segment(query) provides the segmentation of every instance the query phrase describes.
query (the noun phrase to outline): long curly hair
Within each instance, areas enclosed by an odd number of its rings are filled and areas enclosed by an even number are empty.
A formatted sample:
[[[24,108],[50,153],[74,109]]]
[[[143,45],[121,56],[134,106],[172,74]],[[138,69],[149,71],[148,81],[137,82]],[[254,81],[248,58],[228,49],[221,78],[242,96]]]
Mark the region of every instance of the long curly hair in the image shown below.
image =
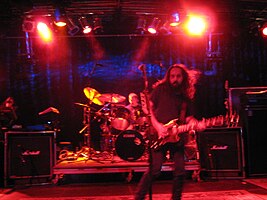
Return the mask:
[[[183,80],[181,86],[181,88],[179,88],[179,92],[185,97],[190,100],[191,100],[194,98],[196,91],[195,85],[201,73],[198,71],[193,69],[189,69],[183,64],[173,64],[173,65],[169,67],[164,77],[153,85],[153,88],[157,87],[159,85],[168,83],[169,85],[170,83],[170,71],[174,68],[178,68],[182,70]]]

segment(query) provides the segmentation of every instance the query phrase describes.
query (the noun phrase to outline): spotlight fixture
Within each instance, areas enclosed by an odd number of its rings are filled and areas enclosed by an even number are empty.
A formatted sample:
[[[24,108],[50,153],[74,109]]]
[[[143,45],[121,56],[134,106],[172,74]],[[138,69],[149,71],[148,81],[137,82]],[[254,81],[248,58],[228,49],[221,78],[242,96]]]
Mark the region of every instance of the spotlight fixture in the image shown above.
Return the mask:
[[[193,14],[192,14],[188,16],[188,19],[184,25],[185,27],[186,32],[190,35],[199,36],[203,35],[206,31],[208,26],[208,22],[206,17],[201,15]]]
[[[144,34],[144,33],[146,30],[146,22],[147,22],[145,18],[146,17],[139,17],[137,23],[136,32],[140,34]]]
[[[59,27],[63,27],[66,26],[67,23],[66,22],[65,11],[63,9],[57,8],[55,10],[55,15],[54,13],[55,19],[54,24]]]
[[[22,26],[22,30],[25,32],[34,32],[34,31],[36,27],[36,23],[34,21],[27,19],[25,21],[24,19]]]
[[[267,22],[266,22],[262,25],[261,30],[261,34],[263,37],[267,37]]]
[[[180,17],[178,12],[176,12],[171,15],[170,25],[171,27],[175,27],[179,25],[180,23]]]
[[[97,33],[103,32],[103,29],[102,22],[101,18],[97,17],[96,16],[93,20],[93,29],[94,33],[98,34]]]
[[[170,27],[171,29],[170,24],[171,23],[167,20],[160,26],[159,31],[160,33],[165,34],[171,34]]]
[[[69,34],[73,36],[74,35],[78,33],[80,29],[73,21],[71,18],[68,18],[68,23],[67,23],[69,31],[68,32]]]
[[[87,34],[91,32],[92,31],[92,27],[91,26],[86,18],[87,17],[81,17],[80,16],[79,21],[83,30],[83,33]]]
[[[43,21],[38,21],[37,24],[37,30],[39,34],[43,40],[43,41],[47,42],[51,42],[52,40],[52,32],[48,25]]]
[[[147,29],[149,33],[154,34],[158,33],[157,32],[157,29],[160,23],[160,19],[158,17],[154,17],[151,23],[148,27],[148,29]]]

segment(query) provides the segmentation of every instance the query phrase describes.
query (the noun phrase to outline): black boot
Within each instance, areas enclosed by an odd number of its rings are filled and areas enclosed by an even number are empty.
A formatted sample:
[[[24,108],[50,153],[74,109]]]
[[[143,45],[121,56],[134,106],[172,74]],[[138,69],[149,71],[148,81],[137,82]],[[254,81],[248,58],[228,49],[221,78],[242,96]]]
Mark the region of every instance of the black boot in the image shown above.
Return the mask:
[[[152,183],[152,179],[150,174],[147,172],[145,172],[142,177],[138,185],[137,190],[135,194],[135,200],[144,200],[146,195],[149,190]]]
[[[177,175],[179,176],[174,176],[173,179],[172,197],[171,200],[181,200],[183,186],[184,180],[184,176],[182,175]]]

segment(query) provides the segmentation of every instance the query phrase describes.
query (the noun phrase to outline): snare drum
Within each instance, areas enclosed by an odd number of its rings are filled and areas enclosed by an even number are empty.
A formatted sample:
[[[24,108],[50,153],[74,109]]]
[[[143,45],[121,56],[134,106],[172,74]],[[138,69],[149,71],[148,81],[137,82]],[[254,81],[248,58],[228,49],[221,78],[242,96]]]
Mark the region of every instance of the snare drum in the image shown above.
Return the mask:
[[[115,149],[118,156],[124,160],[129,161],[134,161],[138,159],[144,154],[145,148],[145,142],[142,135],[138,132],[134,130],[128,130],[121,132],[118,136],[115,142]]]

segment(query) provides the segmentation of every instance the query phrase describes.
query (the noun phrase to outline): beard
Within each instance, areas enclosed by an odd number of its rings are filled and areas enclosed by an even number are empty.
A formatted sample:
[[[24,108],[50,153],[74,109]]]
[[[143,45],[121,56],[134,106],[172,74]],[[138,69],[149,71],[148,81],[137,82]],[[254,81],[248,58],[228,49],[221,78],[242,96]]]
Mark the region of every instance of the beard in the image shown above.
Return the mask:
[[[176,82],[170,83],[170,86],[175,89],[179,89],[181,86],[182,85],[178,83],[180,82],[174,81]]]

